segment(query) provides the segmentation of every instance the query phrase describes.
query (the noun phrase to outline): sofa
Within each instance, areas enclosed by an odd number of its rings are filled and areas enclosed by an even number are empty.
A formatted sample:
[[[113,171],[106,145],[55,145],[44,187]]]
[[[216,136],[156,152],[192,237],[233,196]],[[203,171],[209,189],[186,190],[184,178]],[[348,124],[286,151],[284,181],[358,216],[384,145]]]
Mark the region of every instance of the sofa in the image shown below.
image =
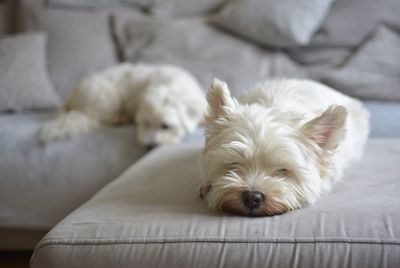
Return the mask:
[[[395,267],[400,250],[396,190],[400,190],[400,169],[387,164],[397,161],[400,132],[400,3],[388,0],[315,0],[303,5],[297,1],[179,0],[152,1],[146,0],[8,0],[0,2],[0,218],[0,250],[32,249],[37,245],[32,261],[32,267],[85,267],[164,266],[221,266],[232,267],[255,266],[285,267],[289,266],[310,267]],[[123,61],[177,64],[195,74],[205,91],[214,77],[227,81],[236,97],[244,89],[263,79],[292,77],[318,80],[346,94],[362,99],[371,115],[371,131],[366,156],[319,205],[280,217],[253,219],[211,214],[198,197],[195,190],[198,177],[194,163],[203,141],[202,129],[186,137],[181,145],[157,149],[148,155],[136,142],[134,126],[104,127],[75,139],[42,146],[37,139],[38,131],[43,124],[54,117],[76,82],[85,75]],[[369,218],[362,212],[375,201],[388,208],[373,207],[375,216],[369,225],[363,225]],[[162,182],[164,172],[171,172],[166,163],[175,159],[171,180],[177,186],[169,187]],[[361,206],[345,206],[343,200],[357,201],[366,198]],[[131,196],[157,195],[140,203]],[[154,189],[143,180],[160,182]],[[379,178],[388,183],[389,187],[379,187]],[[296,232],[297,222],[305,222]],[[363,185],[362,178],[372,181]],[[156,195],[157,189],[165,194]]]
[[[400,262],[399,224],[400,216],[400,205],[398,201],[399,177],[399,168],[387,160],[396,158],[400,153],[400,140],[371,139],[368,145],[363,161],[352,167],[341,182],[335,185],[331,192],[313,206],[274,217],[247,217],[212,213],[197,195],[198,173],[197,161],[202,147],[202,143],[186,144],[161,148],[147,155],[58,224],[39,242],[31,259],[31,267],[198,267],[388,267],[397,267]]]

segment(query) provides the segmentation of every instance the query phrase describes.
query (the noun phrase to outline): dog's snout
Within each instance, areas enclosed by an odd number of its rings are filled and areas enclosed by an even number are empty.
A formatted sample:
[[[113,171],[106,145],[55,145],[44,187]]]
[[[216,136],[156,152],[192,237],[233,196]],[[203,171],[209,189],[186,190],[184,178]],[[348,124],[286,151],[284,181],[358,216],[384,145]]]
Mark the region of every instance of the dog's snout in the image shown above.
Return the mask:
[[[149,151],[153,149],[159,145],[155,143],[150,143],[145,145],[147,151]]]
[[[260,192],[256,191],[250,191],[248,190],[242,193],[242,199],[243,203],[247,208],[251,209],[255,209],[260,207],[265,198],[264,194]]]

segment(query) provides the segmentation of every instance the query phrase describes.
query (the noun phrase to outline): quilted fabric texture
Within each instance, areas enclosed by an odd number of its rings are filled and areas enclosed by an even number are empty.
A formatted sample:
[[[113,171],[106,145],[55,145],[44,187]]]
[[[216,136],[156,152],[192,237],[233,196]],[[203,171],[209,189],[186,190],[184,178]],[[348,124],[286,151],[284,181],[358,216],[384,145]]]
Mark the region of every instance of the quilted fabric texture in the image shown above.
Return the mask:
[[[124,56],[124,60],[135,62],[165,63],[174,64],[184,67],[196,76],[205,90],[215,77],[225,80],[230,86],[234,94],[252,85],[257,81],[272,77],[306,77],[305,73],[283,53],[266,50],[216,29],[200,18],[175,20],[163,19],[157,19],[139,14],[118,14],[114,16],[115,32]]]
[[[391,100],[400,100],[400,35],[383,26],[378,28],[373,37],[364,44],[349,60],[346,65],[333,72],[329,72],[322,80],[329,85],[347,94],[364,99]]]
[[[399,198],[400,184],[399,178],[400,167],[387,159],[395,159],[400,153],[400,140],[371,140],[366,147],[367,151],[362,161],[348,169],[343,181],[336,183],[330,193],[322,197],[314,206],[273,217],[252,218],[212,213],[198,195],[198,161],[201,145],[182,145],[161,148],[143,158],[118,178],[98,193],[89,201],[58,224],[38,245],[32,258],[31,267],[63,268],[88,267],[194,267],[298,267],[302,268],[341,267],[368,268],[397,267],[400,262],[400,206]]]
[[[216,25],[231,32],[250,39],[265,45],[284,47],[282,46],[304,45],[308,44],[312,36],[318,29],[328,12],[332,3],[335,0],[310,0],[306,1],[290,0],[248,0],[244,1],[238,0],[233,0],[224,7],[220,14],[213,18],[211,22]]]
[[[48,77],[46,62],[46,45],[47,39],[45,33],[31,33],[29,34],[22,34],[6,37],[0,40],[0,111],[9,110],[38,109],[42,109],[55,108],[59,106],[59,99],[53,89]]]

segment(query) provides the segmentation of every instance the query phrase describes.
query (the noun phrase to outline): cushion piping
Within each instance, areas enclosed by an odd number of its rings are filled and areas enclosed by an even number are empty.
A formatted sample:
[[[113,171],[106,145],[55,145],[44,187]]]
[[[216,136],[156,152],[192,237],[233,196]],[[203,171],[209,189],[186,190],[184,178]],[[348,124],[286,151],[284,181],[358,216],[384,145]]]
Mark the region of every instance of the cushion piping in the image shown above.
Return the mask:
[[[176,240],[166,239],[151,240],[141,239],[117,239],[119,240],[112,239],[108,240],[100,239],[86,239],[70,240],[60,239],[44,240],[37,245],[36,251],[47,246],[55,246],[62,245],[66,246],[71,245],[89,245],[87,246],[99,245],[134,244],[163,244],[186,243],[223,243],[227,244],[232,243],[261,243],[282,244],[293,243],[291,244],[326,243],[331,243],[338,244],[336,243],[351,244],[363,244],[396,245],[400,246],[400,239],[366,239],[361,238],[357,239],[343,238],[316,238],[312,239],[308,238],[299,238],[293,239],[289,238],[275,239],[243,240],[239,238],[223,239],[216,237],[212,238],[203,238],[181,239],[174,239]]]

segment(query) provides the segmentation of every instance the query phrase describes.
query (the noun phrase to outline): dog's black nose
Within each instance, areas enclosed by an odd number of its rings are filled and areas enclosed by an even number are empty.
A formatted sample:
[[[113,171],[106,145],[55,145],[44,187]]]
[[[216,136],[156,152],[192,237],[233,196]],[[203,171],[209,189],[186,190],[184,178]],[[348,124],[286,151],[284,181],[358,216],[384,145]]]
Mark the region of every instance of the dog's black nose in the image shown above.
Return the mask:
[[[242,199],[243,203],[247,208],[251,209],[255,209],[260,207],[265,198],[264,194],[260,192],[256,191],[250,191],[248,190],[242,193]]]
[[[159,145],[155,143],[149,143],[148,145],[147,143],[145,147],[147,151],[149,151],[153,149]]]

